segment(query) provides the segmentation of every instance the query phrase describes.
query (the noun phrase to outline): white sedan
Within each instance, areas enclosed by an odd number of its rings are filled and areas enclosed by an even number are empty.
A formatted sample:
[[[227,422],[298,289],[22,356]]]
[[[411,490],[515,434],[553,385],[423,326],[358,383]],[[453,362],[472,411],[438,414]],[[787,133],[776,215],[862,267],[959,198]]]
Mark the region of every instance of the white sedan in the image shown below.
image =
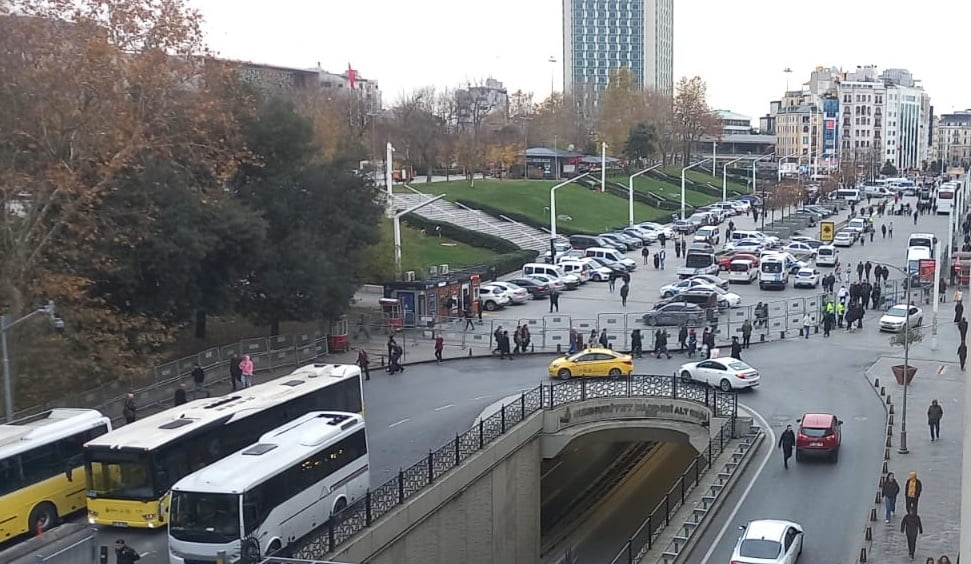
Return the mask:
[[[715,275],[703,274],[705,275],[695,275],[689,279],[701,281],[709,284],[723,289],[727,289],[729,285],[728,280],[719,277]]]
[[[844,230],[840,230],[842,231],[837,232],[832,243],[833,246],[842,247],[851,247],[855,242],[856,238],[855,234]]]
[[[737,241],[729,241],[724,246],[724,250],[745,253],[758,254],[763,251],[766,247],[764,242],[758,239],[744,239]]]
[[[814,268],[805,267],[798,270],[793,279],[793,287],[796,288],[804,287],[811,288],[817,288],[820,282],[820,272]]]
[[[676,283],[666,285],[661,287],[660,292],[660,296],[666,299],[689,290],[700,289],[711,289],[713,286],[709,283],[703,280],[692,278],[690,279],[682,280]]]
[[[758,387],[760,376],[758,371],[743,361],[730,357],[726,358],[717,358],[682,364],[677,373],[683,381],[699,381],[728,392],[736,389]]]
[[[732,308],[741,306],[741,296],[725,289],[719,286],[713,286],[709,289],[717,293],[719,306]]]
[[[899,304],[892,307],[880,318],[879,323],[880,331],[898,332],[902,331],[907,320],[911,328],[922,326],[922,309],[916,306],[903,304]]]
[[[807,243],[799,241],[794,241],[787,245],[784,250],[800,258],[809,259],[815,257],[816,251],[812,246]]]
[[[802,526],[795,522],[784,520],[755,520],[741,527],[741,533],[730,560],[734,564],[796,564],[802,552],[805,532]]]
[[[513,283],[501,281],[494,282],[491,282],[482,286],[483,288],[490,287],[498,288],[504,291],[506,296],[510,299],[513,304],[522,304],[530,300],[531,296],[527,290]]]

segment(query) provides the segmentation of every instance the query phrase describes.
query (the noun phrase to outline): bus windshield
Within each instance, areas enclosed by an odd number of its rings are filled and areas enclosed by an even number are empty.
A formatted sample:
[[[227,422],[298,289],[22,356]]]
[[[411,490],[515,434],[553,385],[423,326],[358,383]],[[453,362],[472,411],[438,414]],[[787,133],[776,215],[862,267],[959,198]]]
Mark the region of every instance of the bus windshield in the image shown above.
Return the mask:
[[[171,537],[188,542],[200,543],[223,544],[240,539],[239,498],[238,494],[218,493],[202,493],[174,491],[172,495],[171,508],[171,521],[168,527]]]
[[[152,483],[149,456],[145,453],[129,452],[98,449],[98,452],[87,452],[87,484],[88,496],[92,498],[106,497],[122,499],[150,500],[158,497]]]
[[[938,199],[953,199],[954,197],[954,192],[952,191],[947,191],[941,190],[938,194]]]

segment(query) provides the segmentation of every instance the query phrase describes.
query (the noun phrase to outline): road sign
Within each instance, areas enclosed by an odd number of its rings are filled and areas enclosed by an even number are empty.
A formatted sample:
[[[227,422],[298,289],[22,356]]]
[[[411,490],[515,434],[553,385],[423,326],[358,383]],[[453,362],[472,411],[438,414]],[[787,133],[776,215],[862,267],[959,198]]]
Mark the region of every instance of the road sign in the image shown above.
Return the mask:
[[[835,222],[829,221],[820,222],[820,240],[824,242],[832,242],[834,238]]]

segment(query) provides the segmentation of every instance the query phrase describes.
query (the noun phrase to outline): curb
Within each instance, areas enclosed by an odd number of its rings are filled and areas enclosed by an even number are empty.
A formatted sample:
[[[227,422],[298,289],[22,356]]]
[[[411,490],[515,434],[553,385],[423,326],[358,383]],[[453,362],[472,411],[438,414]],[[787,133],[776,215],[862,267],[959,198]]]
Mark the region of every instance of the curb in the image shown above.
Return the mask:
[[[855,562],[864,563],[869,562],[868,557],[873,544],[872,523],[878,520],[878,508],[883,502],[882,493],[882,487],[888,471],[888,463],[890,459],[894,432],[894,405],[892,395],[887,392],[886,386],[882,386],[879,377],[870,378],[865,370],[864,377],[886,412],[885,424],[887,432],[882,467],[877,484],[874,503],[877,507],[872,507],[866,517],[866,525],[863,532],[863,541],[858,554],[855,558]]]
[[[729,497],[739,481],[738,479],[732,479],[728,484],[713,505],[713,510],[706,514],[706,523],[697,531],[690,538],[679,555],[685,555],[686,558],[691,557],[704,532],[714,523],[727,498]],[[752,459],[754,458],[754,454],[762,445],[765,439],[766,434],[764,430],[759,433],[748,452],[749,455],[745,456],[737,469],[734,475],[740,478],[745,472]]]

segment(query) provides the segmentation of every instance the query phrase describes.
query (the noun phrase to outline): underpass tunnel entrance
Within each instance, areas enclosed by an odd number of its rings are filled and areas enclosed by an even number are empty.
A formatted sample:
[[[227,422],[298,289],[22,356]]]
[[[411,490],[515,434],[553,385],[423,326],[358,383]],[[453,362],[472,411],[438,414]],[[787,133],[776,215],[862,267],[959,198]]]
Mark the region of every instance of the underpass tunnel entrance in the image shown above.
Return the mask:
[[[600,431],[579,436],[573,439],[552,458],[543,460],[541,474],[541,543],[544,560],[553,561],[567,549],[580,558],[576,561],[609,561],[656,506],[694,460],[699,452],[687,441],[659,441],[648,431],[638,433],[632,429]]]

